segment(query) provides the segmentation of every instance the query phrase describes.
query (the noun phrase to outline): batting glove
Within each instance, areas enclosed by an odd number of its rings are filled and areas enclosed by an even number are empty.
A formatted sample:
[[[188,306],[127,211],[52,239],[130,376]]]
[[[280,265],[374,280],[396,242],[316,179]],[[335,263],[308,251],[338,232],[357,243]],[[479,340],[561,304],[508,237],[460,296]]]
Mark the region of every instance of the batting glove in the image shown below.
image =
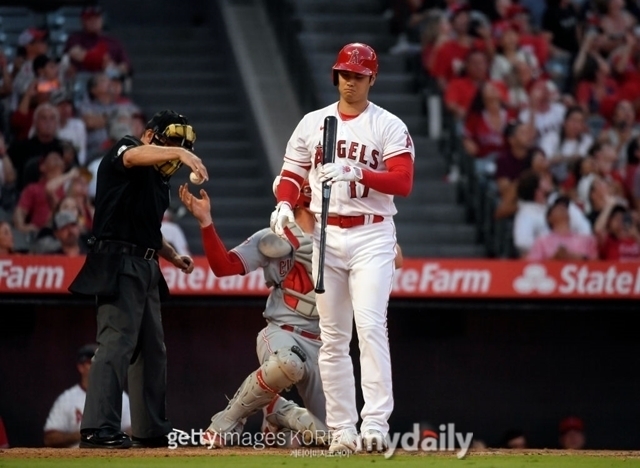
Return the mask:
[[[361,168],[337,163],[327,163],[322,166],[320,170],[320,182],[327,182],[328,186],[336,182],[345,181],[358,181],[362,179],[362,172]]]
[[[270,219],[270,226],[273,231],[279,236],[286,239],[285,228],[288,223],[295,223],[295,218],[291,206],[288,202],[283,201],[278,203],[275,209],[272,213]]]

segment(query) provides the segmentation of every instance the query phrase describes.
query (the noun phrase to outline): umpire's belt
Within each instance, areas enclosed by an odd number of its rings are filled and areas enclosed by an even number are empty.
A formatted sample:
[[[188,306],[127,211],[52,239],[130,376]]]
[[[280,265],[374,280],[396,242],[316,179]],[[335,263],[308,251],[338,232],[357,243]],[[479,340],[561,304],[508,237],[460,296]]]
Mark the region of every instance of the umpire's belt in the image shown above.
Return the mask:
[[[382,222],[384,219],[384,217],[380,215],[369,215],[349,216],[333,215],[329,215],[327,219],[327,224],[333,226],[337,226],[341,228],[349,228],[363,225],[368,224],[372,224]]]
[[[320,336],[291,325],[285,324],[282,325],[280,325],[280,328],[287,331],[301,335],[303,337],[314,340],[318,341],[322,341]]]
[[[100,240],[95,242],[94,252],[113,253],[119,253],[143,258],[147,260],[158,260],[158,255],[156,250],[154,249],[142,247],[134,244],[121,241],[109,240]]]

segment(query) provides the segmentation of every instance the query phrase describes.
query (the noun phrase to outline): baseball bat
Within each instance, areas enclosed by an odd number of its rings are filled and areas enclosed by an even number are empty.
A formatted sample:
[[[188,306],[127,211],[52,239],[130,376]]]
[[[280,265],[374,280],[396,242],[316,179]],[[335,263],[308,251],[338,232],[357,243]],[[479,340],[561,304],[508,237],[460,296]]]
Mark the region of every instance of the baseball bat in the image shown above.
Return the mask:
[[[322,186],[321,228],[320,233],[319,255],[317,280],[315,290],[316,294],[321,294],[325,292],[324,285],[324,269],[326,245],[326,231],[328,216],[331,187],[328,183],[324,182]],[[322,163],[324,164],[333,162],[335,157],[337,132],[337,118],[334,116],[327,116],[324,121],[323,138],[323,158]]]

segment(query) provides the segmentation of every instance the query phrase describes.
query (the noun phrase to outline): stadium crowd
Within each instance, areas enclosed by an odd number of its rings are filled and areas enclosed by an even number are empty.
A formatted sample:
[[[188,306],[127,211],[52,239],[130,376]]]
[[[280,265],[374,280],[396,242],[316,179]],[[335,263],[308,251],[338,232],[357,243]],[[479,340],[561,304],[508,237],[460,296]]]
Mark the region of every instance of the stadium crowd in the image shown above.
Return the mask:
[[[640,260],[640,171],[636,171],[640,160],[640,3],[636,0],[448,0],[444,1],[402,0],[392,3],[393,22],[398,41],[391,54],[417,53],[431,91],[442,96],[450,139],[452,169],[448,180],[461,183],[473,218],[491,256],[542,259],[573,259]]]
[[[142,135],[146,121],[141,108],[129,98],[133,80],[133,67],[123,44],[104,30],[105,16],[100,6],[87,6],[79,13],[82,30],[68,32],[63,46],[58,50],[51,45],[49,27],[34,24],[19,35],[15,44],[6,44],[7,49],[0,51],[0,197],[0,252],[77,255],[86,254],[92,223],[96,175],[103,152],[124,135]],[[171,222],[167,213],[167,228],[181,243],[181,250],[186,250],[184,236],[179,227]],[[12,52],[10,61],[4,50]]]
[[[442,96],[451,143],[451,181],[461,183],[470,212],[490,256],[531,258],[629,260],[640,259],[640,171],[636,170],[640,161],[640,1],[636,0],[443,0],[398,0],[390,2],[390,22],[399,39],[391,54],[417,53],[430,88]],[[104,31],[104,12],[92,5],[81,10],[82,30],[70,33],[59,55],[50,47],[47,29],[34,25],[19,34],[11,61],[0,50],[0,249],[24,252],[84,254],[91,227],[96,172],[103,151],[125,134],[141,134],[146,120],[140,108],[131,99],[133,68],[123,44]]]

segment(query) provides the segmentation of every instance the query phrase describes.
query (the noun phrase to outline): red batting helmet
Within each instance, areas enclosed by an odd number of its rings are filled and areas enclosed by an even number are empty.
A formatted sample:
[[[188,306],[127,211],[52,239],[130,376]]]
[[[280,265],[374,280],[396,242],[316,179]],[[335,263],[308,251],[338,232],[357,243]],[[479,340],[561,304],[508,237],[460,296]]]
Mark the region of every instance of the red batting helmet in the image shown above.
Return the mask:
[[[338,54],[336,62],[332,68],[333,72],[333,81],[334,85],[338,85],[338,71],[349,71],[368,76],[373,76],[377,74],[378,70],[378,62],[377,55],[373,48],[363,43],[352,43],[344,46]]]

